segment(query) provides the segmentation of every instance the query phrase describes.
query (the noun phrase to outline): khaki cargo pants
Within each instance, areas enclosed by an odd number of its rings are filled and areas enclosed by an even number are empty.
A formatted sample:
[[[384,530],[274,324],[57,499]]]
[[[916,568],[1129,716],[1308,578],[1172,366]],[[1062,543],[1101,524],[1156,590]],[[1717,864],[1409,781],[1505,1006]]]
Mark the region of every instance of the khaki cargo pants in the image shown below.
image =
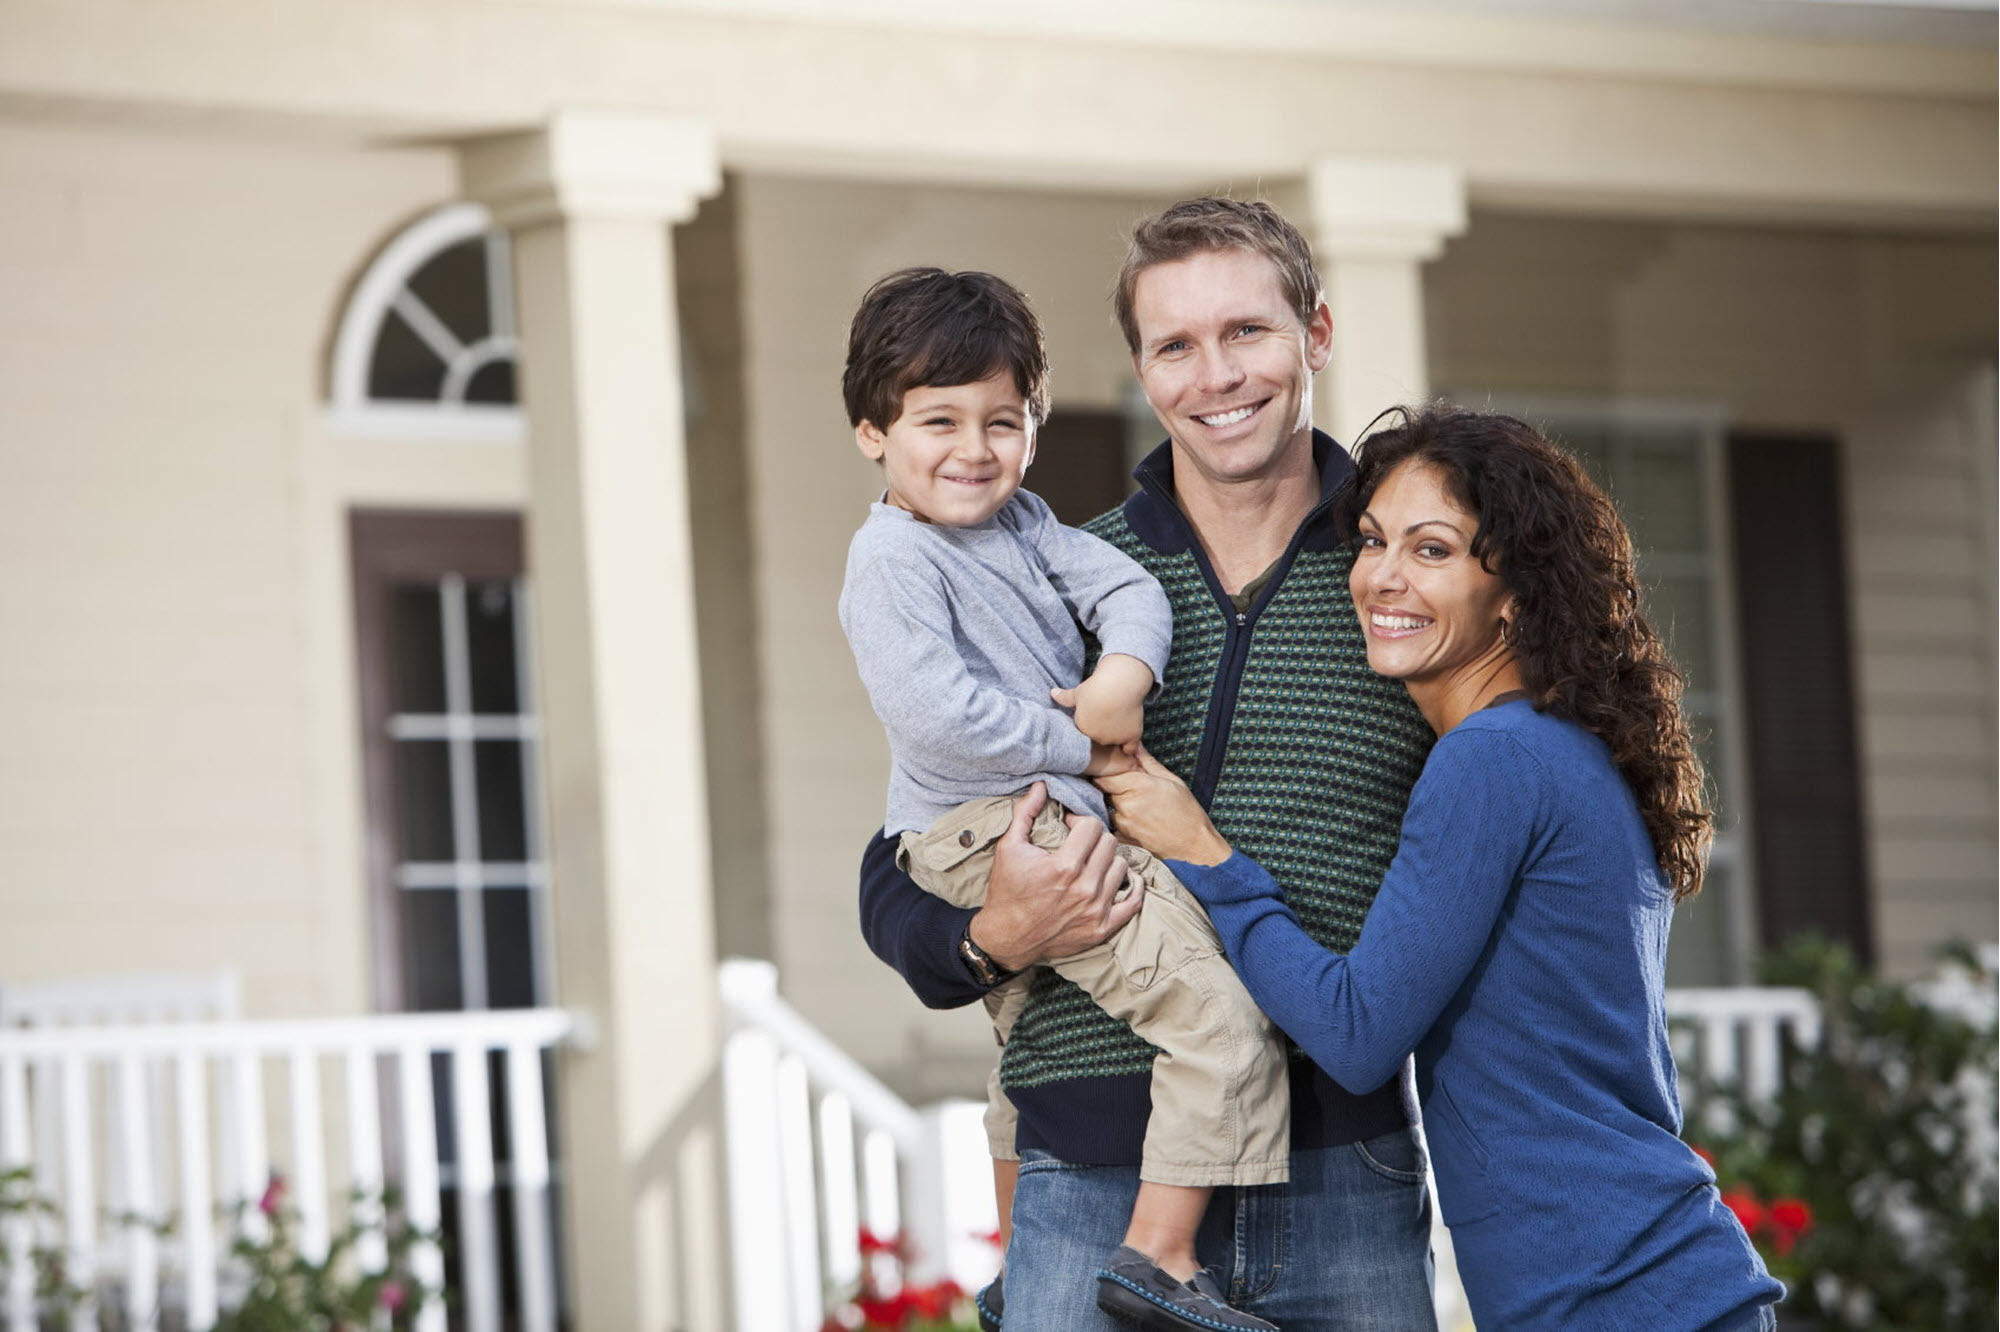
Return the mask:
[[[1249,996],[1223,954],[1218,937],[1199,904],[1161,862],[1143,849],[1121,843],[1118,849],[1128,868],[1127,888],[1139,884],[1148,896],[1140,913],[1111,940],[1049,964],[1160,1051],[1152,1068],[1152,1104],[1140,1173],[1144,1181],[1184,1186],[1255,1185],[1287,1181],[1289,1142],[1287,1053],[1281,1036]],[[924,833],[903,833],[896,861],[920,887],[962,908],[983,906],[996,843],[1012,821],[1015,797],[971,800],[946,815]],[[988,1137],[995,1158],[1014,1159],[1016,1113],[1000,1086],[997,1068],[989,1080]],[[985,1003],[1003,1047],[1025,1004],[1033,970],[989,991]],[[1051,799],[1031,826],[1030,841],[1043,848],[1060,847],[1068,833],[1062,806]]]

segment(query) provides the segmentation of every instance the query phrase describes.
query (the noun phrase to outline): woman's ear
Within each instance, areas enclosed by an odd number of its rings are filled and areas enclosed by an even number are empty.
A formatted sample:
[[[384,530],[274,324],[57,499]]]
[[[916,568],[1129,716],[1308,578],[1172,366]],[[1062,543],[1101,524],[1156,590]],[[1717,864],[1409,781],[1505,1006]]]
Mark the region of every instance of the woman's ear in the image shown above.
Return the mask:
[[[874,461],[882,461],[886,451],[886,435],[871,422],[864,420],[855,429],[855,438],[857,446],[864,456]]]

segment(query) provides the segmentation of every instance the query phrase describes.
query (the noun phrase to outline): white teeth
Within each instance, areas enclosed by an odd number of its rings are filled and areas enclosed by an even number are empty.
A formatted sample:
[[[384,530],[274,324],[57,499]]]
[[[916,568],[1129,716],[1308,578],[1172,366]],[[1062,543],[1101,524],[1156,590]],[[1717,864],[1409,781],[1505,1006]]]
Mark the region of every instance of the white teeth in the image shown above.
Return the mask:
[[[1247,406],[1224,413],[1210,416],[1196,416],[1197,420],[1210,427],[1220,427],[1234,424],[1248,418],[1256,410],[1254,406]]]
[[[1412,630],[1424,627],[1430,621],[1419,617],[1386,615],[1377,613],[1370,618],[1376,627],[1389,630]]]

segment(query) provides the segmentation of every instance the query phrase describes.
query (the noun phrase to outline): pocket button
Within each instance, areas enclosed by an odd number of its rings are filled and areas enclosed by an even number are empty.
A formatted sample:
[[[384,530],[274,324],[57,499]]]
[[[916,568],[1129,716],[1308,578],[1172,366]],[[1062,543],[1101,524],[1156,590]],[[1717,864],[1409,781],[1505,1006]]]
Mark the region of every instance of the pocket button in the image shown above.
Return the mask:
[[[961,831],[957,840],[961,847],[969,848],[974,845],[975,837],[974,832],[969,829]]]

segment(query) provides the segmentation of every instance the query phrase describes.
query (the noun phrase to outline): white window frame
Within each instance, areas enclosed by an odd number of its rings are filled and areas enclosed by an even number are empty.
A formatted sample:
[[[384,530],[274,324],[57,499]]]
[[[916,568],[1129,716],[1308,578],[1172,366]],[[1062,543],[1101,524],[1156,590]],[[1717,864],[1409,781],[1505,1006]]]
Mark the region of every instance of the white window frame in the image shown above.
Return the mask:
[[[330,433],[351,437],[522,443],[527,430],[520,406],[464,402],[463,392],[476,371],[499,360],[519,360],[508,233],[494,227],[490,212],[482,205],[459,201],[439,208],[416,220],[381,249],[356,284],[341,315],[333,346],[326,420]],[[456,244],[488,234],[497,250],[488,268],[488,296],[493,332],[470,345],[457,338],[409,289],[410,280],[433,258]],[[446,363],[445,396],[435,403],[381,401],[368,396],[369,369],[380,330],[388,318],[400,319]]]

